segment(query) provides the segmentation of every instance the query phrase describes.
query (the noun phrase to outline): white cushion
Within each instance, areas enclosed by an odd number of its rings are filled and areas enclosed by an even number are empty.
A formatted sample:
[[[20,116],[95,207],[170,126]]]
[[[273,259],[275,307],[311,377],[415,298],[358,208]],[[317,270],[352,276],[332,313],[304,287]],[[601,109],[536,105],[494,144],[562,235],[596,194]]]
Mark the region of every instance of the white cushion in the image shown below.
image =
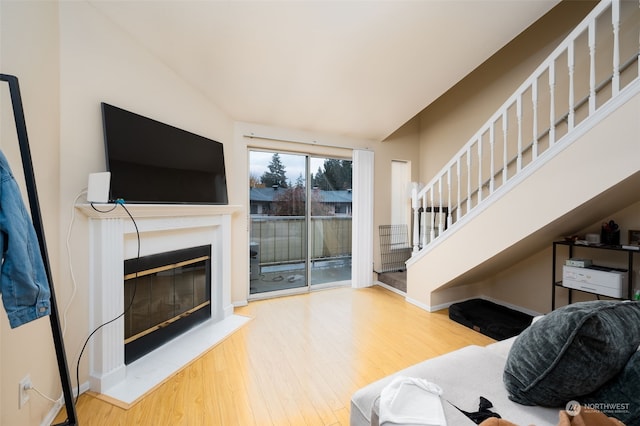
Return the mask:
[[[518,424],[530,424],[555,426],[558,420],[558,409],[524,406],[509,400],[502,381],[502,376],[506,359],[501,353],[508,344],[498,345],[490,349],[477,346],[468,346],[450,353],[425,361],[391,375],[360,389],[353,395],[351,403],[351,426],[370,426],[372,408],[382,389],[398,375],[422,378],[438,385],[443,390],[442,399],[447,424],[459,426],[475,424],[450,404],[454,404],[462,410],[473,412],[478,410],[479,397],[483,396],[493,403],[493,410],[504,418]]]

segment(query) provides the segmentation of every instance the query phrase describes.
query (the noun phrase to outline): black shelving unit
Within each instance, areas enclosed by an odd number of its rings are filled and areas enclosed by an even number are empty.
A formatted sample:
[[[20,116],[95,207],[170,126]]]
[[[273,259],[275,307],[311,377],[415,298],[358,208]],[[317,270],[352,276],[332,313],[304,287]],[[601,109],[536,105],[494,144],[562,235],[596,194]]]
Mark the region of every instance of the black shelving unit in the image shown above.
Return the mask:
[[[552,310],[555,310],[556,298],[556,287],[565,288],[568,292],[568,304],[572,304],[572,292],[577,291],[599,295],[598,293],[593,293],[583,290],[575,289],[564,286],[561,280],[558,280],[556,275],[557,265],[557,250],[558,246],[568,246],[568,255],[566,259],[573,257],[575,248],[585,249],[615,251],[624,253],[627,257],[627,272],[628,286],[627,299],[632,299],[633,289],[633,263],[635,254],[640,254],[640,250],[628,249],[618,245],[586,244],[576,244],[572,242],[564,241],[557,241],[553,243],[552,268]]]
[[[65,352],[53,282],[49,261],[35,179],[28,139],[25,117],[17,77],[5,74],[0,74],[0,80],[8,83],[21,156],[32,221],[37,236],[47,278],[49,282],[51,297],[50,322],[65,404],[67,419],[56,426],[69,426],[78,424],[69,372]]]

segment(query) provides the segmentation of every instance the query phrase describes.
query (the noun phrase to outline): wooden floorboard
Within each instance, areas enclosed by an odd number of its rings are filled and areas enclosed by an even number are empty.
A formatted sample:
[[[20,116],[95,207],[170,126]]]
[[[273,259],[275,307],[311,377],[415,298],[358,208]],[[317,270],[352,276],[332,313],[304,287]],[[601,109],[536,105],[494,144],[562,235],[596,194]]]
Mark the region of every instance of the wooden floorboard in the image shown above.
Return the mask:
[[[251,321],[127,410],[86,394],[80,396],[77,408],[79,422],[82,426],[105,425],[221,425],[227,426],[268,425],[349,425],[349,398],[358,388],[408,366],[471,344],[486,345],[494,340],[449,320],[446,311],[428,313],[406,302],[403,297],[379,287],[361,289],[342,288],[315,292],[310,294],[251,302],[248,306],[236,308],[235,313],[252,317]],[[64,421],[64,412],[55,421]]]

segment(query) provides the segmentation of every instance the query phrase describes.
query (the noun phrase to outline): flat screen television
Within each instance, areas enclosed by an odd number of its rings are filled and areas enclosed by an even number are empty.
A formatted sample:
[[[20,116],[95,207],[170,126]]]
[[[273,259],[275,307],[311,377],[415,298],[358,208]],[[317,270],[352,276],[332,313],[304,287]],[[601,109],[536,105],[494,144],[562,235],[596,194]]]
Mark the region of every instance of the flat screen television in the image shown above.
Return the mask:
[[[197,204],[228,204],[223,146],[221,143],[102,102],[102,113],[107,169],[111,173],[110,200],[123,199],[126,203]]]

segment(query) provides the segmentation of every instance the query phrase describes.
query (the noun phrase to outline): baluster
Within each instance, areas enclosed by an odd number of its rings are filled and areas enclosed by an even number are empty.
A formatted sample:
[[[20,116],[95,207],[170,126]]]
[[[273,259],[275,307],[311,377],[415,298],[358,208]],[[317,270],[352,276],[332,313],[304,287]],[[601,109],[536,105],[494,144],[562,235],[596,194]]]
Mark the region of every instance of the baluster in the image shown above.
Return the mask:
[[[532,131],[533,135],[532,150],[532,160],[535,161],[538,155],[538,138],[537,134],[538,122],[538,113],[537,109],[538,103],[538,89],[537,78],[534,78],[532,85],[532,100],[533,116]]]
[[[503,143],[504,147],[503,152],[503,159],[502,182],[503,186],[508,178],[508,170],[507,172],[508,164],[508,158],[507,154],[508,146],[508,122],[507,109],[504,109],[502,117]]]
[[[456,221],[460,220],[461,216],[461,172],[460,157],[458,157],[456,161],[457,169],[457,217]]]
[[[589,92],[589,117],[595,112],[596,106],[596,60],[595,56],[596,52],[595,47],[596,46],[595,42],[596,34],[595,19],[589,23],[588,32],[588,39],[590,59],[590,72],[589,83],[590,87]]]
[[[482,138],[481,134],[478,138],[477,142],[478,148],[477,150],[478,158],[478,205],[482,200],[482,192],[483,187],[482,176]]]
[[[466,154],[467,162],[467,209],[466,213],[467,213],[471,210],[472,206],[471,195],[471,155],[470,148],[468,145]]]
[[[613,67],[612,90],[612,97],[616,96],[619,92],[620,88],[620,51],[619,38],[620,16],[620,4],[619,0],[612,0],[612,13],[613,39]]]
[[[433,185],[430,189],[430,199],[431,213],[429,218],[430,236],[430,242],[434,240],[435,238],[435,214],[434,193],[434,189]]]
[[[550,101],[550,107],[549,142],[549,146],[555,145],[555,81],[555,60],[551,62],[549,69],[549,79]]]
[[[439,206],[438,219],[439,217],[438,226],[438,235],[439,237],[442,233],[443,229],[443,213],[442,192],[442,177],[441,175],[438,182],[439,202]]]
[[[490,181],[489,194],[493,193],[494,189],[495,181],[495,134],[494,132],[495,122],[492,122],[489,129],[490,147]]]
[[[413,250],[412,252],[414,255],[418,253],[420,246],[419,234],[420,230],[419,211],[419,204],[417,183],[413,183],[411,191],[411,198],[413,213],[413,239],[412,237],[413,245]]]
[[[427,197],[425,191],[422,198],[422,211],[420,216],[421,218],[421,242],[423,248],[428,244],[427,235]]]
[[[575,122],[574,99],[574,47],[575,43],[572,39],[568,47],[567,57],[568,59],[569,85],[569,102],[568,121],[567,123],[568,127],[567,131],[571,131],[574,127]]]
[[[451,187],[451,167],[448,167],[447,172],[447,189],[448,193],[447,210],[447,228],[451,226],[452,224],[452,220]]]
[[[517,140],[517,164],[516,173],[520,172],[522,168],[522,95],[520,94],[517,98],[516,104],[517,120],[517,133],[518,131]]]

